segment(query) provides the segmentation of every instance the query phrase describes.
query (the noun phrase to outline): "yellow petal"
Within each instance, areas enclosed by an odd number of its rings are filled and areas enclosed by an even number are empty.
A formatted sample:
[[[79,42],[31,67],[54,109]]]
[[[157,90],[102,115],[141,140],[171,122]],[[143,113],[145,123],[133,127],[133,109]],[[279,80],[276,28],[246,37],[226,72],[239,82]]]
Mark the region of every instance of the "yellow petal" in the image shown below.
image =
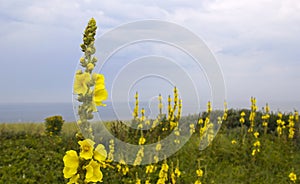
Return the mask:
[[[96,160],[100,162],[105,160],[107,157],[107,152],[104,146],[105,145],[99,144],[96,148],[94,152],[94,157]]]
[[[75,169],[76,168],[64,167],[63,172],[65,178],[70,178],[74,176],[77,172],[77,168]]]
[[[105,88],[105,79],[104,75],[100,74],[93,74],[93,78],[95,81],[94,94],[93,99],[94,103],[98,106],[106,106],[101,102],[108,98],[108,93],[106,89]]]
[[[80,176],[79,174],[75,175],[74,175],[67,184],[75,184],[73,183],[78,184],[78,180]]]
[[[106,89],[102,89],[100,90],[95,90],[94,93],[93,99],[94,103],[98,106],[104,106],[106,105],[101,102],[105,100],[108,98],[108,93]]]
[[[68,150],[70,151],[67,151],[65,156],[63,157],[64,165],[67,167],[78,169],[77,168],[79,164],[79,160],[78,157],[77,152],[73,150]]]
[[[89,164],[86,167],[87,172],[86,173],[86,177],[85,181],[88,182],[98,182],[96,181],[102,182],[103,176],[103,175],[100,169],[100,164],[93,160],[91,160]]]
[[[88,89],[87,83],[90,82],[91,78],[90,74],[86,72],[82,73],[81,72],[77,72],[75,76],[75,78],[73,88],[75,94],[81,94],[85,95],[87,93]]]

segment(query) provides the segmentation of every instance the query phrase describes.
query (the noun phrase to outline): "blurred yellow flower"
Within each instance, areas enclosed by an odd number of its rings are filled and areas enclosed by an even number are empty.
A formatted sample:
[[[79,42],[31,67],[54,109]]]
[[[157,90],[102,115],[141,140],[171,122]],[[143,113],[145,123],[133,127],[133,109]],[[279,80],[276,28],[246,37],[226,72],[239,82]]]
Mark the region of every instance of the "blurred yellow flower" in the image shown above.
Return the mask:
[[[203,119],[199,119],[198,122],[198,124],[203,124]]]
[[[93,155],[93,149],[95,142],[90,139],[86,139],[82,141],[80,141],[77,143],[81,146],[80,157],[85,159],[88,160],[86,159],[91,159]]]
[[[137,179],[136,182],[136,184],[141,184],[141,180],[139,179]]]
[[[260,133],[256,131],[253,135],[254,135],[255,138],[258,138],[259,134]]]
[[[159,160],[158,156],[156,154],[153,158],[153,159],[156,164]]]
[[[154,172],[154,167],[155,169],[154,165],[150,165],[146,166],[146,174],[149,174]]]
[[[238,142],[236,140],[232,140],[231,142],[232,144],[236,144]]]
[[[139,138],[139,145],[141,145],[145,144],[146,140],[143,136]]]
[[[297,179],[297,177],[295,173],[293,172],[292,171],[289,175],[290,180],[295,183]]]
[[[105,80],[104,75],[100,74],[93,74],[93,78],[95,81],[94,94],[93,99],[94,103],[98,106],[104,106],[106,105],[101,102],[105,100],[108,98],[108,93],[105,87]]]
[[[127,165],[125,165],[122,169],[123,176],[124,175],[126,175],[129,171],[129,169]]]
[[[91,162],[84,168],[88,171],[86,173],[85,182],[89,183],[87,182],[102,182],[103,176],[103,175],[100,169],[100,164],[93,160],[89,161]]]
[[[89,88],[87,84],[88,84],[89,81],[90,83],[91,78],[89,73],[85,72],[83,74],[81,70],[78,70],[76,73],[73,89],[75,94],[80,94],[85,95],[87,92]]]
[[[160,151],[162,146],[161,143],[157,143],[156,148],[157,153],[159,151]]]
[[[195,180],[197,181],[193,184],[202,184],[200,180]]]
[[[176,167],[174,172],[178,178],[181,174],[181,172],[178,167]]]
[[[104,146],[105,145],[100,144],[98,145],[97,146],[94,152],[94,159],[95,159],[100,162],[106,161],[105,160],[107,157],[107,152]]]
[[[252,150],[252,156],[255,156],[256,152],[256,149]]]
[[[79,159],[76,151],[72,150],[68,150],[70,151],[67,151],[65,156],[63,158],[64,163],[65,167],[64,166],[63,173],[65,178],[70,178],[72,177],[77,173],[77,169],[79,165]]]
[[[170,180],[171,178],[171,183],[174,184],[176,183],[176,177],[174,173],[172,171],[171,175]]]
[[[260,147],[260,141],[257,140],[253,145],[255,147]]]
[[[282,113],[279,112],[278,115],[279,118],[282,119]]]
[[[161,170],[165,171],[166,173],[168,171],[169,167],[165,162],[163,165],[162,163],[162,167]]]
[[[197,169],[199,170],[196,170],[196,173],[198,177],[202,177],[203,175],[203,171],[201,169]]]

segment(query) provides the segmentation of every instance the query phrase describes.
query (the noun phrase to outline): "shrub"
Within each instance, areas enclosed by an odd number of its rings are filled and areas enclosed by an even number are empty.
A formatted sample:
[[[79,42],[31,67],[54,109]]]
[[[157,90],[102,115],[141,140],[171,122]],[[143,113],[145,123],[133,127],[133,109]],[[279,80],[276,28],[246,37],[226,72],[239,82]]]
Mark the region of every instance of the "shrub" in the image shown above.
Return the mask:
[[[56,115],[57,116],[52,116],[45,119],[45,132],[46,134],[51,136],[54,135],[59,135],[62,129],[63,124],[64,120],[63,120],[62,116]]]

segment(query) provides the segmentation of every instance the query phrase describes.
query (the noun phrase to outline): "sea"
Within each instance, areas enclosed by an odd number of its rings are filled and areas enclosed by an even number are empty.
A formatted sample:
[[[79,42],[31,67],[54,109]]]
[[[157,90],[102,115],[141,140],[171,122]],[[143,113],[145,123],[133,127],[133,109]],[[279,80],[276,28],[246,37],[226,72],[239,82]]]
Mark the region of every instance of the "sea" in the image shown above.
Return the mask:
[[[37,123],[44,122],[46,118],[51,116],[58,115],[62,116],[65,122],[74,122],[78,118],[77,113],[78,104],[68,103],[0,103],[0,123],[24,123],[22,122],[31,123]],[[107,102],[105,107],[98,107],[98,112],[94,113],[94,121],[101,120],[105,121],[116,120],[128,120],[132,119],[132,114],[134,107],[135,102],[119,102],[117,103]],[[154,118],[158,113],[158,104],[149,104],[145,102],[140,102],[139,105],[140,111],[142,107],[146,111],[145,115],[150,118]],[[166,112],[166,105],[165,103],[163,111]],[[183,108],[183,112],[187,112],[187,108]],[[194,107],[190,108],[194,110]]]
[[[61,115],[66,122],[72,122],[76,121],[77,115],[77,105],[70,102],[71,103],[0,103],[0,123],[40,123],[44,122],[45,118],[56,115]],[[94,114],[94,121],[101,120],[105,121],[114,120],[130,120],[132,117],[132,113],[134,106],[134,102],[126,103],[114,103],[108,102],[106,107],[98,107],[98,112]],[[299,101],[295,102],[277,102],[269,103],[272,111],[291,112],[295,110],[300,110],[300,102]],[[146,111],[146,116],[152,118],[158,114],[157,104],[152,104],[152,107],[147,105],[147,103],[141,102],[140,107],[144,107]],[[196,114],[200,112],[205,110],[205,107],[195,111],[195,106],[183,106],[183,115]],[[249,108],[249,102],[235,102],[233,103],[228,103],[228,108],[242,109],[243,108]],[[260,110],[264,105],[263,104],[258,104]],[[163,109],[165,113],[167,109]]]

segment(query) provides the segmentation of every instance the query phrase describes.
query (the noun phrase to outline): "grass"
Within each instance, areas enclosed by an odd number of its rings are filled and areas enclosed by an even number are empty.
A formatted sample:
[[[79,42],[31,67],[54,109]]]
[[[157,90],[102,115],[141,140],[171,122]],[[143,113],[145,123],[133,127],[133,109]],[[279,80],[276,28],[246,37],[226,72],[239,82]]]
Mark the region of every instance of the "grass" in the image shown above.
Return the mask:
[[[10,132],[13,134],[19,133],[22,132],[26,134],[38,134],[43,135],[45,131],[45,125],[42,123],[29,123],[23,122],[25,123],[4,123],[0,124],[0,133],[7,132],[5,133]],[[65,137],[65,135],[72,135],[78,130],[77,128],[77,124],[74,122],[68,122],[63,124],[62,133]]]
[[[248,183],[266,184],[273,183],[292,183],[289,179],[288,174],[293,171],[300,177],[300,149],[299,132],[296,139],[290,140],[286,137],[286,131],[283,136],[279,137],[272,131],[267,134],[260,133],[259,139],[261,145],[259,154],[252,156],[252,146],[255,139],[251,134],[246,133],[242,134],[240,126],[232,126],[232,123],[224,122],[221,129],[215,138],[212,144],[202,151],[198,150],[199,142],[199,134],[194,134],[188,142],[176,153],[167,159],[169,167],[172,161],[176,165],[178,159],[181,174],[176,183],[188,184],[193,183],[197,180],[196,170],[198,169],[198,159],[204,174],[200,179],[203,183],[233,184]],[[48,136],[44,134],[44,124],[40,123],[19,123],[17,124],[0,124],[0,183],[66,183],[62,171],[64,166],[62,159],[66,151],[72,149],[78,151],[79,147],[75,138],[77,127],[75,123],[64,123],[61,135],[57,136]],[[130,172],[125,176],[119,173],[116,168],[110,168],[102,169],[104,183],[135,183],[136,172],[144,183],[147,176],[151,177],[151,183],[156,183],[160,167],[158,163],[158,168],[154,173],[150,175],[145,175],[145,166],[141,166],[137,167],[129,166]],[[236,144],[232,144],[232,140],[236,140]]]

